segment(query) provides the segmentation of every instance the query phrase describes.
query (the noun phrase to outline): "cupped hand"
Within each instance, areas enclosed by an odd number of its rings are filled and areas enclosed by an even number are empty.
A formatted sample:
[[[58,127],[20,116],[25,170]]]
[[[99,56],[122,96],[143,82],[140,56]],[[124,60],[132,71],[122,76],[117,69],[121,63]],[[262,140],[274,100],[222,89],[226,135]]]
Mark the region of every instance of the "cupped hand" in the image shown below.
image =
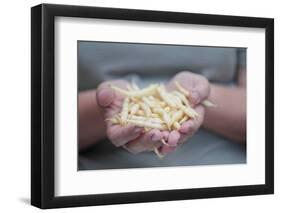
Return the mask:
[[[163,137],[163,133],[157,129],[153,129],[145,133],[143,128],[130,124],[124,125],[114,124],[109,120],[121,111],[123,101],[125,97],[121,94],[116,92],[112,89],[111,89],[110,85],[116,86],[120,88],[126,89],[129,84],[126,80],[114,80],[112,81],[106,81],[100,84],[97,90],[96,96],[98,105],[101,107],[104,117],[106,124],[106,129],[107,135],[111,142],[117,147],[122,147],[132,153],[136,154],[141,152],[150,151],[154,150],[154,148],[158,148],[162,145],[160,141]]]
[[[167,84],[166,87],[168,91],[176,90],[175,82],[179,82],[186,90],[190,92],[189,100],[191,105],[195,110],[198,114],[198,117],[194,119],[190,119],[182,124],[178,130],[174,130],[165,135],[164,139],[167,141],[167,145],[163,145],[159,150],[161,154],[167,154],[175,150],[178,146],[182,144],[186,141],[195,133],[196,133],[202,124],[204,119],[204,112],[205,112],[204,108],[201,104],[204,100],[208,98],[210,92],[210,88],[208,80],[204,76],[192,73],[187,71],[183,71],[174,76]]]

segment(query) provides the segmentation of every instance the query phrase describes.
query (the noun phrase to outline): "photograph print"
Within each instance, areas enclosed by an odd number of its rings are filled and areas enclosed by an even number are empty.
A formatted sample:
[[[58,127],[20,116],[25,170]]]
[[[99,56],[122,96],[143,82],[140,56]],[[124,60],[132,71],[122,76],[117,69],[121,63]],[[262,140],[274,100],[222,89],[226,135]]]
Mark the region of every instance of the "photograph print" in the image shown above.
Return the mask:
[[[242,47],[225,47],[138,43],[87,41],[79,40],[77,44],[78,106],[78,170],[95,170],[163,167],[216,165],[231,164],[243,164],[247,163],[246,146],[246,71],[246,57],[247,49]]]

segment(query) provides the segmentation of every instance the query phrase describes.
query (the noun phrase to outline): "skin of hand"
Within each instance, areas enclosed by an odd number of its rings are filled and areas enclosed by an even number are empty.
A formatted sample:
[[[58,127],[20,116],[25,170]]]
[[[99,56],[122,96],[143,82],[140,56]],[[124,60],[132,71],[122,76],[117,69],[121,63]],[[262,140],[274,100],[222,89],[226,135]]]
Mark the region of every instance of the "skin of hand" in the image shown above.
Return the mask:
[[[122,94],[116,92],[110,88],[110,84],[116,86],[120,88],[127,89],[128,82],[124,80],[114,80],[112,81],[106,81],[100,84],[97,90],[97,94],[96,96],[97,102],[104,116],[105,121],[106,125],[106,132],[107,136],[116,147],[122,147],[134,154],[142,152],[151,151],[155,148],[160,148],[161,144],[160,140],[164,137],[164,133],[157,129],[154,129],[144,133],[144,129],[131,124],[124,126],[113,124],[108,120],[121,111],[122,105],[124,98]]]
[[[164,133],[164,138],[168,143],[168,145],[162,145],[159,151],[164,155],[169,153],[175,150],[178,146],[182,144],[190,138],[199,128],[202,124],[204,119],[204,111],[205,113],[204,107],[199,104],[209,97],[210,91],[210,87],[209,82],[204,76],[192,73],[187,71],[184,71],[177,74],[167,83],[166,87],[168,91],[176,90],[175,81],[179,82],[185,89],[191,93],[190,99],[189,99],[192,106],[197,112],[200,115],[195,119],[191,119],[183,123],[179,129],[180,130],[174,130],[170,133],[168,132]]]

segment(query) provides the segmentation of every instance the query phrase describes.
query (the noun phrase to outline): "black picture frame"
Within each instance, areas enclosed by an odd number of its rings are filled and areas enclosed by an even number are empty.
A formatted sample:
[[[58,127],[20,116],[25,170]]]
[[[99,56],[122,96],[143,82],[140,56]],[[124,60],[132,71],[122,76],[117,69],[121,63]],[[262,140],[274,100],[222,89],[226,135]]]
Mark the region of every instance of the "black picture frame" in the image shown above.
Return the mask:
[[[42,4],[31,8],[31,124],[31,204],[43,209],[50,208],[69,207],[113,204],[147,202],[220,197],[268,194],[274,193],[274,19],[268,18],[246,17],[202,14],[156,11],[106,8],[97,7]],[[227,26],[232,26],[256,28],[264,28],[266,33],[265,64],[266,105],[265,152],[265,184],[257,185],[235,186],[216,187],[210,188],[186,189],[121,193],[65,196],[56,197],[54,194],[55,184],[54,180],[55,176],[54,163],[54,147],[55,118],[54,109],[55,101],[54,97],[55,93],[54,46],[54,18],[58,16],[88,18],[114,19],[119,20],[130,20],[151,22],[174,23]]]

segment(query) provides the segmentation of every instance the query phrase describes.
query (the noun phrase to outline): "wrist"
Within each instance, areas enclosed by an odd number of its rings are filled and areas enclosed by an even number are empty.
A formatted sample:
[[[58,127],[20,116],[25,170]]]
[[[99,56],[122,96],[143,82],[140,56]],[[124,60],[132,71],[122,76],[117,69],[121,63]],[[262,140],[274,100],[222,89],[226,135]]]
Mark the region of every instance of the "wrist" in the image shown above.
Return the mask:
[[[79,149],[83,149],[92,145],[104,138],[106,137],[106,131],[103,113],[101,108],[98,105],[96,99],[96,91],[94,90],[87,90],[89,91],[80,92],[79,95],[78,105],[79,115]]]

